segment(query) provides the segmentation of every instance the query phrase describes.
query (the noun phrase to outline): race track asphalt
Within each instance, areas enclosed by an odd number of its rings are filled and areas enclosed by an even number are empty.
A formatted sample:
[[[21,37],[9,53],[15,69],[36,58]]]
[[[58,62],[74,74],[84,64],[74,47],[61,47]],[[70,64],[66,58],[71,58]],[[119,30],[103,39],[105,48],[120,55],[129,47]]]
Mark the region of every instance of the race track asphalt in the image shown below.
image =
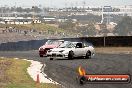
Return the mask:
[[[132,54],[101,54],[97,53],[92,59],[86,59],[78,58],[71,60],[63,59],[59,60],[55,60],[51,61],[47,58],[46,57],[40,58],[38,54],[38,51],[0,51],[0,57],[7,57],[20,58],[34,60],[39,61],[46,64],[45,73],[51,78],[59,83],[63,85],[64,88],[132,88],[132,82],[131,82],[127,84],[107,84],[91,84],[87,83],[83,85],[79,85],[77,82],[76,78],[78,75],[78,67],[81,66],[85,69],[87,74],[130,74],[132,79]]]

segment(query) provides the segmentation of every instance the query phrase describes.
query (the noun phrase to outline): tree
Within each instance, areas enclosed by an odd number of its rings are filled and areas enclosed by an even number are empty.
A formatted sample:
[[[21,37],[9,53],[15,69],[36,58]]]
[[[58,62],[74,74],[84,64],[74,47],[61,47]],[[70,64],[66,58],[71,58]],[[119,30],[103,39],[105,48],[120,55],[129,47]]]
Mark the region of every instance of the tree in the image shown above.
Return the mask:
[[[38,13],[42,11],[41,8],[40,8],[36,6],[34,6],[34,10],[37,14]]]
[[[84,36],[95,36],[96,35],[96,31],[95,27],[93,23],[90,23],[86,26],[80,26],[82,27],[78,26],[77,28],[77,32],[82,34]]]
[[[73,30],[76,25],[74,25],[76,24],[71,21],[73,20],[67,20],[67,21],[59,24],[59,28],[65,29],[68,30]]]
[[[89,36],[95,36],[96,34],[96,29],[94,25],[95,24],[89,24],[87,27],[87,32]]]
[[[125,16],[117,25],[115,28],[115,31],[114,32],[119,34],[121,36],[127,36],[129,32],[130,33],[132,30],[132,18],[128,16]]]
[[[23,8],[21,7],[17,7],[16,10],[18,12],[23,12]]]

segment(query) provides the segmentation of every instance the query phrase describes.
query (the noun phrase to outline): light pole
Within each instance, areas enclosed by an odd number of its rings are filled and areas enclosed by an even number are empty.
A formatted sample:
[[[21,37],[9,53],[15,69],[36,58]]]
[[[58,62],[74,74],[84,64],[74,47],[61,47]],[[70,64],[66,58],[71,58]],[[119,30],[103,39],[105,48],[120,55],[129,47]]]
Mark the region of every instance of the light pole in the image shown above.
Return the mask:
[[[103,41],[104,39],[104,48],[106,44],[106,39],[104,35]]]
[[[35,1],[33,0],[33,4],[34,4],[32,7],[33,11],[33,18],[32,16],[33,20],[33,25],[35,22],[35,5]]]
[[[34,24],[35,22],[35,13],[34,8],[36,7],[32,6],[33,14],[32,20],[33,19],[32,23]]]
[[[102,18],[101,22],[102,24],[104,19],[103,10],[103,5],[102,8]]]

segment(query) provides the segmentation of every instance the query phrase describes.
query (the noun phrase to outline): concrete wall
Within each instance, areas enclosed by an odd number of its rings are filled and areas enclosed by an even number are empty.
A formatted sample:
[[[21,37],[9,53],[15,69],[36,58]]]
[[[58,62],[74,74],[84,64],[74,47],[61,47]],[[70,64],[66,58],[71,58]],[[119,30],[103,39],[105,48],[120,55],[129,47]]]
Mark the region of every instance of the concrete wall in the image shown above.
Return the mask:
[[[120,46],[125,47],[129,46],[132,47],[132,36],[110,36],[108,37],[89,37],[73,38],[63,38],[64,40],[69,41],[86,41],[91,43],[96,47],[118,47]],[[12,42],[4,43],[0,44],[0,51],[9,51],[14,50],[15,52],[15,50],[19,51],[24,50],[38,50],[38,48],[44,44],[47,40],[48,39],[43,39],[45,40],[36,40],[26,41]]]

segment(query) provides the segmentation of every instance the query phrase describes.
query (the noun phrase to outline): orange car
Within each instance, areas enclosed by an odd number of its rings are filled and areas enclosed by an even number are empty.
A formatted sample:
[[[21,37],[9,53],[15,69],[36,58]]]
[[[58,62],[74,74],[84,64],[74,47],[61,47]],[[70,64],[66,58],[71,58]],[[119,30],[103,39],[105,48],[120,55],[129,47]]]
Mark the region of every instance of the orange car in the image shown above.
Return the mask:
[[[48,40],[44,45],[39,48],[39,56],[41,57],[46,56],[48,50],[52,49],[57,47],[65,41],[63,40]]]

